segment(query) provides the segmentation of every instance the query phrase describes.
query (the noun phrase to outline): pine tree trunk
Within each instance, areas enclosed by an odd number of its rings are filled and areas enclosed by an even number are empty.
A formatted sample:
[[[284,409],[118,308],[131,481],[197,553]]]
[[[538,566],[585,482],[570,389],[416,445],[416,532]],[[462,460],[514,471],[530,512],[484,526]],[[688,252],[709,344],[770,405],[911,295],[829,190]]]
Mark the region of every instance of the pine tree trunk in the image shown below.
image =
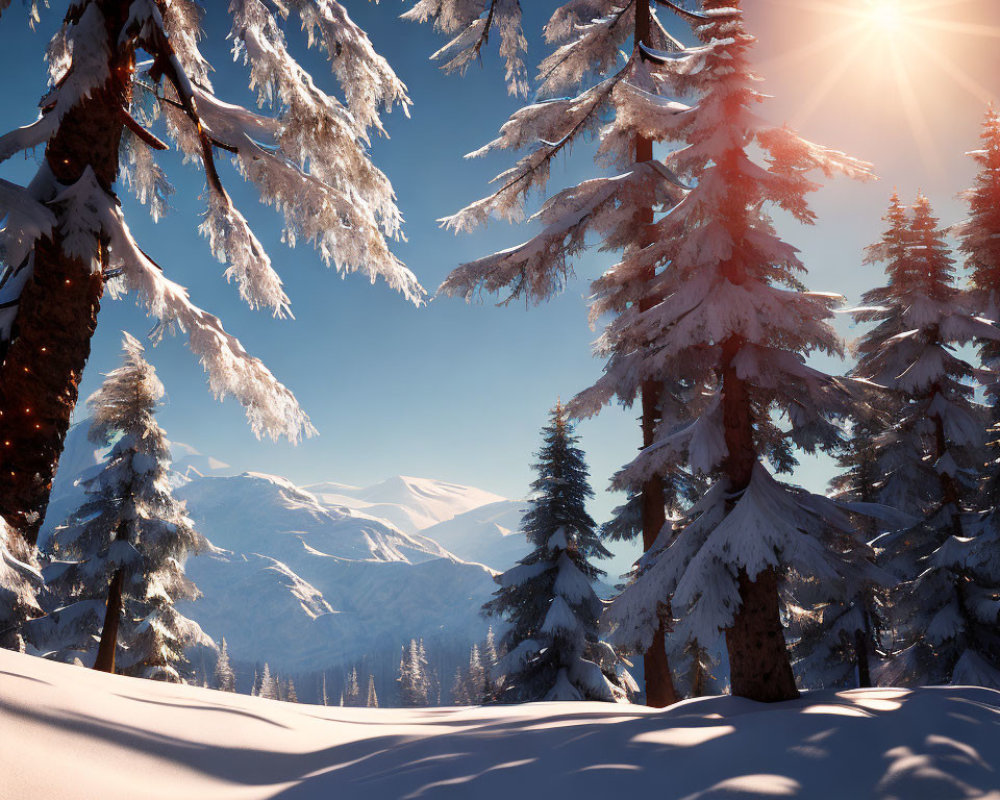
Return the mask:
[[[665,602],[660,624],[644,657],[644,677],[647,705],[656,708],[666,707],[678,701],[668,657],[666,651],[666,619],[669,615],[669,602]],[[652,547],[665,523],[662,477],[655,476],[644,484],[642,490],[643,547],[646,552]],[[642,422],[644,446],[650,446],[655,429],[658,395],[655,384],[647,383],[643,388],[643,418]]]
[[[108,598],[106,606],[106,612],[97,655],[93,669],[110,673],[115,673],[115,658],[119,626],[122,608],[122,598],[124,574],[123,568],[119,568],[116,572],[109,587]]]
[[[90,265],[63,254],[58,227],[51,240],[40,240],[35,247],[33,275],[24,287],[11,341],[0,368],[0,514],[33,545],[45,515],[54,476],[94,334],[103,288],[102,276],[91,273]],[[117,178],[119,148],[122,131],[122,109],[129,106],[135,53],[118,47],[118,33],[128,16],[129,0],[104,0],[99,4],[106,18],[111,61],[109,82],[68,111],[46,149],[45,158],[56,179],[63,185],[75,184],[89,165],[104,188],[110,192]]]
[[[773,569],[767,569],[752,579],[741,569],[739,576],[740,607],[730,628],[726,629],[726,642],[730,665],[732,695],[764,702],[782,701],[797,698],[798,694],[781,623],[777,576]],[[739,337],[732,337],[723,344],[723,386],[722,395],[723,417],[728,455],[722,467],[733,494],[744,489],[749,485],[757,459],[753,436],[753,409],[747,385],[738,375],[732,362],[744,343]]]
[[[665,647],[667,622],[662,618],[649,649],[644,655],[644,676],[647,706],[660,708],[673,704],[678,700]],[[644,550],[648,551],[659,535],[665,523],[664,495],[662,477],[654,476],[642,486],[642,521]],[[643,447],[652,445],[659,416],[660,389],[656,381],[645,381],[642,386],[642,421]],[[635,46],[649,39],[651,19],[648,0],[636,0]],[[639,136],[636,141],[636,163],[643,163],[653,160],[652,140]],[[641,209],[640,222],[645,232],[654,220],[653,208]],[[640,310],[645,311],[654,306],[658,298],[644,298],[640,303]],[[643,280],[651,281],[655,276],[655,269],[650,269]]]
[[[870,667],[870,654],[869,650],[870,634],[866,626],[866,630],[855,631],[855,652],[857,665],[858,685],[859,688],[870,688],[872,685]]]

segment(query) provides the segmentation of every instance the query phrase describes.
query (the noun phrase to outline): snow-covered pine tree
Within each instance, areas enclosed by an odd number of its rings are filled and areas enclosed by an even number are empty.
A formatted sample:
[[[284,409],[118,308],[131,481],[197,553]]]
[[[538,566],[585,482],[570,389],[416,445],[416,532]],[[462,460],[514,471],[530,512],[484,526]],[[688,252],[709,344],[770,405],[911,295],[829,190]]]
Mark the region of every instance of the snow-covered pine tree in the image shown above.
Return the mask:
[[[379,704],[375,686],[374,675],[369,675],[369,679],[367,689],[365,706],[369,708],[378,708]]]
[[[65,22],[48,47],[49,84],[37,121],[0,137],[0,162],[26,149],[45,146],[45,159],[28,187],[0,183],[0,214],[7,220],[2,235],[4,263],[0,279],[0,340],[3,352],[0,382],[0,456],[0,513],[33,544],[44,515],[50,487],[87,357],[105,284],[114,277],[113,290],[133,292],[157,321],[157,334],[180,327],[206,371],[215,396],[234,395],[243,405],[254,433],[295,440],[314,431],[291,392],[224,330],[218,318],[198,308],[133,239],[114,193],[120,177],[157,218],[171,189],[153,154],[168,146],[147,128],[156,122],[189,159],[202,163],[207,183],[205,222],[200,226],[213,255],[227,263],[226,276],[251,306],[268,308],[280,317],[288,313],[288,299],[266,253],[223,187],[215,156],[221,150],[232,156],[238,172],[257,187],[263,201],[283,213],[286,242],[311,241],[327,264],[384,280],[413,302],[421,303],[422,287],[389,249],[402,221],[389,180],[368,158],[370,135],[383,133],[381,111],[410,104],[404,86],[337,0],[234,0],[227,4],[234,55],[245,64],[260,107],[256,111],[224,102],[212,91],[211,66],[199,49],[204,4],[191,0],[74,0],[66,3]],[[328,94],[293,55],[284,30],[295,16],[309,41],[327,52],[338,88]]]
[[[467,676],[461,666],[455,668],[456,669],[451,688],[451,699],[453,705],[463,706],[472,705],[474,701],[469,697]]]
[[[902,400],[898,415],[877,439],[881,502],[919,516],[917,524],[881,535],[875,542],[882,566],[903,582],[892,598],[891,627],[896,635],[886,675],[893,683],[944,683],[952,679],[959,663],[978,678],[1000,687],[1000,668],[997,631],[1000,590],[1000,571],[970,568],[970,553],[975,550],[977,526],[969,523],[985,458],[986,410],[974,400],[974,383],[982,373],[960,356],[958,346],[976,340],[1000,341],[1000,329],[976,316],[969,294],[955,285],[953,258],[926,196],[920,195],[913,209],[905,251],[897,256],[886,250],[889,285],[881,292],[882,308],[868,312],[888,332],[899,330],[870,353],[868,378],[897,393]]]
[[[357,707],[362,704],[361,697],[361,693],[356,666],[352,668],[346,679],[346,684],[341,696],[341,701],[340,705],[344,705],[353,707]]]
[[[230,663],[227,643],[225,637],[223,637],[216,664],[214,671],[215,688],[222,691],[235,692],[236,690],[235,674]]]
[[[22,626],[29,620],[41,616],[42,612],[36,596],[44,583],[37,563],[35,549],[27,544],[24,539],[11,529],[0,516],[0,647],[23,652],[25,645]]]
[[[426,654],[422,640],[412,639],[408,645],[404,646],[397,681],[399,685],[400,702],[403,707],[421,707],[429,705],[432,681],[430,676]]]
[[[645,108],[637,118],[663,139],[679,140],[684,146],[665,157],[666,167],[691,185],[681,202],[649,227],[649,237],[624,249],[624,257],[594,284],[593,318],[616,314],[597,346],[609,359],[603,378],[572,401],[572,414],[586,417],[614,399],[630,405],[651,381],[659,388],[656,431],[639,456],[614,477],[613,486],[632,492],[654,475],[669,476],[680,470],[706,478],[708,489],[677,523],[665,526],[640,563],[631,583],[610,608],[611,641],[624,648],[648,648],[659,627],[663,604],[671,600],[678,641],[712,642],[725,631],[733,694],[767,702],[797,696],[782,625],[779,586],[789,574],[811,575],[833,594],[840,594],[845,576],[864,566],[852,543],[850,519],[836,504],[776,480],[767,466],[784,473],[795,466],[794,447],[824,451],[838,446],[841,432],[834,419],[851,407],[841,382],[805,364],[811,353],[841,354],[841,344],[828,322],[838,297],[806,292],[799,276],[804,269],[795,249],[776,235],[769,210],[776,207],[805,225],[815,221],[805,195],[818,187],[807,176],[813,170],[867,177],[868,165],[804,140],[786,127],[770,127],[755,111],[762,99],[748,57],[755,40],[745,29],[739,1],[705,0],[694,29],[702,45],[680,54],[644,52],[657,85],[694,99],[692,107],[677,114]]]
[[[472,703],[478,705],[484,702],[489,693],[489,688],[486,671],[482,663],[478,645],[473,644],[470,653],[467,675],[470,699]]]
[[[294,683],[292,678],[288,678],[286,683],[285,694],[285,700],[288,702],[295,703],[299,702]]]
[[[260,685],[256,695],[262,698],[276,700],[278,697],[278,692],[276,680],[272,675],[268,663],[265,662],[260,680]]]
[[[502,678],[498,670],[499,655],[493,626],[489,625],[481,653],[481,658],[486,678],[488,691],[482,702],[492,702],[496,698]]]
[[[970,153],[980,167],[973,186],[964,194],[970,209],[968,218],[952,228],[951,232],[959,238],[959,250],[964,254],[972,285],[971,299],[979,315],[994,322],[1000,321],[1000,114],[992,105],[987,113],[980,139],[982,147]],[[992,371],[994,379],[987,388],[995,426],[1000,422],[1000,376],[1000,344],[993,340],[979,341],[979,356],[985,368]]]
[[[82,480],[87,499],[65,524],[54,531],[48,549],[55,560],[45,568],[46,582],[63,606],[35,624],[40,639],[63,661],[79,656],[99,670],[176,681],[181,679],[187,646],[208,639],[197,624],[178,613],[173,603],[197,598],[199,593],[182,569],[186,557],[204,547],[206,542],[194,529],[183,504],[172,497],[168,477],[170,454],[166,436],[155,420],[155,409],[165,390],[144,356],[143,347],[134,337],[124,334],[122,365],[108,374],[102,386],[87,400],[93,419],[88,435],[92,443],[111,449],[100,471]],[[91,651],[96,635],[101,635],[96,654]]]
[[[322,675],[320,693],[320,698],[322,706],[328,706],[327,679],[325,670]]]
[[[611,555],[600,542],[594,521],[586,511],[586,500],[594,495],[588,483],[589,474],[575,433],[560,402],[552,409],[549,422],[543,429],[543,445],[533,466],[538,476],[532,484],[532,496],[520,527],[534,549],[514,566],[495,578],[500,587],[483,611],[503,618],[511,625],[500,640],[506,653],[498,666],[505,676],[499,699],[505,702],[592,700],[623,701],[635,685],[612,649],[598,638],[598,623],[602,605],[591,584],[605,573],[591,564],[591,560]]]
[[[912,241],[911,224],[907,208],[894,191],[883,219],[887,226],[879,242],[865,249],[865,265],[887,264],[891,284],[865,291],[860,307],[852,311],[855,321],[862,324],[876,323],[852,347],[858,360],[848,375],[860,382],[858,400],[851,413],[851,434],[837,461],[843,470],[831,483],[836,498],[847,503],[881,504],[903,509],[922,508],[921,502],[907,497],[907,493],[921,491],[920,477],[901,470],[883,474],[884,439],[879,438],[901,418],[906,399],[902,391],[871,381],[885,378],[882,360],[888,342],[907,331],[903,305],[894,286],[910,264]],[[889,623],[884,608],[893,579],[880,582],[860,582],[838,602],[823,598],[812,601],[807,581],[796,587],[796,604],[790,608],[791,625],[796,640],[793,651],[801,681],[808,688],[845,688],[871,686],[882,652]],[[868,544],[889,528],[874,517],[857,515],[855,519],[856,536]]]
[[[670,0],[571,0],[556,7],[544,30],[545,39],[557,49],[541,63],[536,83],[540,100],[520,110],[502,127],[500,137],[472,155],[482,156],[496,149],[531,149],[516,165],[496,178],[502,188],[444,221],[454,231],[470,230],[494,216],[514,222],[523,220],[523,203],[531,191],[545,189],[552,162],[557,156],[595,133],[601,141],[596,157],[601,164],[618,168],[618,174],[591,180],[556,194],[530,219],[542,223],[544,231],[526,244],[459,267],[445,282],[440,291],[470,299],[482,290],[508,293],[507,303],[519,297],[535,302],[546,300],[562,287],[572,272],[572,259],[586,247],[588,234],[596,234],[605,250],[640,249],[648,240],[655,209],[670,205],[679,198],[679,188],[672,175],[653,159],[653,141],[664,138],[661,123],[684,108],[666,99],[644,47],[660,52],[681,49],[657,19],[653,6],[662,4],[686,17],[691,17]],[[676,699],[663,644],[663,631],[658,631],[645,657],[646,703],[663,707]],[[644,546],[650,546],[663,526],[661,476],[652,474],[641,488]],[[452,31],[460,27],[455,9],[468,6],[463,2],[421,2],[412,17],[421,20],[433,19],[438,26]],[[646,381],[642,388],[642,426],[645,445],[652,443],[659,405],[658,381]],[[506,7],[502,1],[490,4],[490,12]],[[513,92],[518,90],[508,68],[508,84]],[[632,51],[624,61],[618,56],[627,45]],[[654,300],[635,296],[644,305]],[[483,23],[489,29],[490,14]]]
[[[975,311],[995,324],[1000,324],[1000,114],[992,105],[988,111],[981,136],[981,148],[972,153],[980,168],[973,186],[965,195],[970,207],[969,217],[951,230],[960,240],[959,249],[965,256],[973,287],[972,296]],[[1000,585],[1000,343],[990,339],[982,339],[978,341],[991,417],[991,426],[988,437],[988,457],[977,505],[980,511],[974,522],[976,534],[964,563],[980,585]],[[996,685],[995,665],[1000,664],[1000,641],[993,641],[985,665],[971,654],[955,666],[953,682]]]

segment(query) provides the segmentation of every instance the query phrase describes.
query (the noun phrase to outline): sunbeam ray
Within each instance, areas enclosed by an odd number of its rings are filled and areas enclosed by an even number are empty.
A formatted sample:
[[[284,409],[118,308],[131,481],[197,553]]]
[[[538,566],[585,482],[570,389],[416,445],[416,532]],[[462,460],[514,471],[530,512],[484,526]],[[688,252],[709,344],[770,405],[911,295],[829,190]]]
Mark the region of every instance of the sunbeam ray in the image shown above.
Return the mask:
[[[903,61],[898,47],[891,47],[891,61],[898,85],[904,112],[910,124],[911,131],[919,149],[925,166],[939,174],[943,173],[944,169],[935,147],[932,134],[909,74]]]
[[[815,89],[799,110],[793,120],[793,127],[801,127],[823,102],[833,91],[846,73],[854,64],[858,55],[869,43],[873,35],[870,34],[859,39],[850,50],[846,52],[836,65],[827,72],[822,81]]]
[[[982,102],[986,104],[995,103],[998,98],[997,92],[988,89],[960,68],[954,61],[941,51],[933,48],[926,48],[925,53],[934,61],[957,83]]]

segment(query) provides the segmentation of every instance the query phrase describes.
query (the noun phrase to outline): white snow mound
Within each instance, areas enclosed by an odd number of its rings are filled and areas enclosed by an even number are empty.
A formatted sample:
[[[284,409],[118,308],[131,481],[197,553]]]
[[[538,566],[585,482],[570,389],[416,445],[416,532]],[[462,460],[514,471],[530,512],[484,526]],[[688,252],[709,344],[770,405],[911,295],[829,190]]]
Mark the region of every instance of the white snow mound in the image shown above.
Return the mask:
[[[547,703],[518,706],[396,710],[306,706],[105,674],[0,650],[0,730],[4,731],[4,770],[0,798],[164,798],[280,798],[284,800],[409,800],[433,798],[604,800],[609,797],[653,797],[670,800],[796,797],[810,800],[1000,798],[1000,692],[972,687],[940,687],[911,690],[879,689],[814,693],[790,703],[767,705],[722,696],[688,701],[661,712],[642,707],[592,703]]]

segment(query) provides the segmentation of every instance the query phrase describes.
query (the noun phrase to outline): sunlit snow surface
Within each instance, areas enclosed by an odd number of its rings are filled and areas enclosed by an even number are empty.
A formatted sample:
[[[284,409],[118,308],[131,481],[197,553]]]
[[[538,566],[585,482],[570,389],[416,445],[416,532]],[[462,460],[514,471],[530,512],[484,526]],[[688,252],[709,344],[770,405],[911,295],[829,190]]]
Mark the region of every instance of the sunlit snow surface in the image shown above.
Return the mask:
[[[942,800],[1000,796],[1000,693],[980,688],[883,689],[814,694],[795,702],[768,706],[726,697],[688,701],[662,713],[641,707],[589,703],[408,710],[304,706],[108,675],[0,650],[1,798],[12,798],[248,798],[404,800],[419,798],[531,799],[536,798],[766,798]]]

